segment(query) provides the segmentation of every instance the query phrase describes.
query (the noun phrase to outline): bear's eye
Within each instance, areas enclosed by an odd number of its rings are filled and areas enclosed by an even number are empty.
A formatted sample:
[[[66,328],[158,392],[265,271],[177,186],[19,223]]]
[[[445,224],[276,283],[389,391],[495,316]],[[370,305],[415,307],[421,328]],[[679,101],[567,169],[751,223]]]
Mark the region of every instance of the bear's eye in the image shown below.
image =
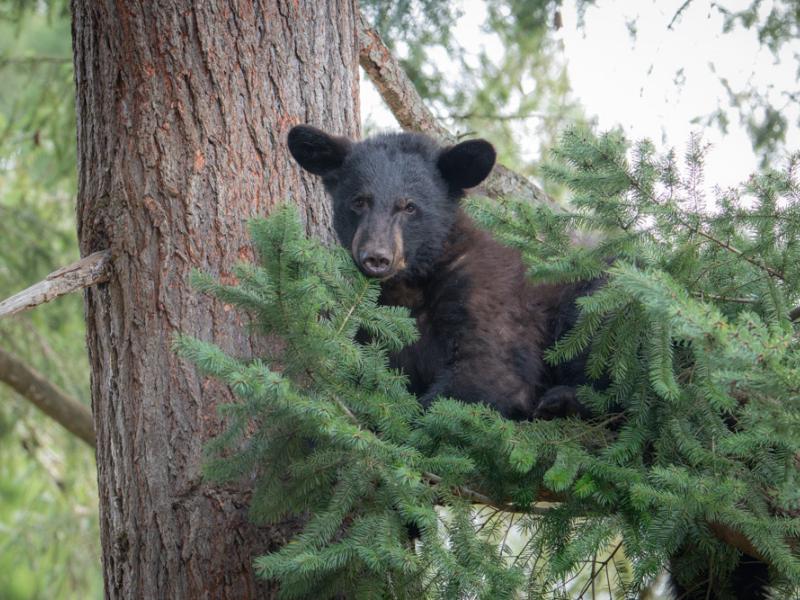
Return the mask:
[[[351,209],[358,211],[362,211],[368,206],[369,202],[369,198],[366,196],[358,196],[351,201]]]
[[[403,208],[404,212],[408,214],[412,214],[416,212],[417,208],[416,204],[412,202],[407,202]]]

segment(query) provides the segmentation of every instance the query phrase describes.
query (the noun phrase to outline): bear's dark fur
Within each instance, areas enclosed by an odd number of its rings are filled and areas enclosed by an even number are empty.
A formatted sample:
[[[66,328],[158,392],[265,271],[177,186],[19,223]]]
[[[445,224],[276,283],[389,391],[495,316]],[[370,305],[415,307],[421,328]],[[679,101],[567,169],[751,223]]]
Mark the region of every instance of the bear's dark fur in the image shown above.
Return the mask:
[[[408,375],[411,389],[425,406],[438,396],[452,397],[465,402],[480,402],[495,407],[503,416],[517,420],[586,413],[575,397],[575,386],[584,382],[582,366],[567,365],[554,369],[543,364],[542,353],[575,319],[575,296],[589,292],[591,285],[534,285],[527,281],[519,252],[498,243],[488,233],[477,228],[458,206],[465,189],[477,185],[488,176],[495,162],[494,148],[485,140],[470,140],[444,149],[425,135],[408,133],[381,135],[359,142],[331,136],[310,126],[293,127],[288,139],[290,152],[302,167],[321,177],[333,201],[334,227],[341,244],[350,250],[355,262],[366,275],[382,279],[381,303],[408,307],[416,319],[421,338],[394,357],[394,364]]]

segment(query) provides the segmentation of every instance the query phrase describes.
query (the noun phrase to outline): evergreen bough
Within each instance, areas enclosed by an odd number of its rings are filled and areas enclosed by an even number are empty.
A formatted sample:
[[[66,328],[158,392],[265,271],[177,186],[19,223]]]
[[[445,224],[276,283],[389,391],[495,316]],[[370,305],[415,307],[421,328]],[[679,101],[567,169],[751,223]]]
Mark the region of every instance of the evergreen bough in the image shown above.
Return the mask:
[[[739,189],[717,190],[713,206],[707,206],[702,190],[703,145],[693,138],[681,169],[673,152],[660,157],[647,140],[631,148],[620,134],[569,130],[544,171],[573,192],[570,210],[559,211],[515,201],[468,200],[468,211],[502,241],[519,249],[536,280],[565,281],[602,276],[606,286],[580,301],[579,323],[546,353],[556,363],[589,351],[587,371],[607,385],[580,389],[580,398],[598,415],[597,419],[511,422],[488,408],[441,398],[424,413],[399,372],[389,369],[387,355],[416,339],[415,323],[404,308],[378,306],[379,284],[360,275],[344,248],[328,248],[305,236],[296,212],[287,206],[250,225],[260,264],[237,267],[238,285],[222,285],[206,274],[195,274],[196,288],[250,313],[255,332],[281,338],[280,351],[269,357],[242,360],[207,342],[183,336],[176,341],[178,352],[232,389],[239,401],[223,406],[229,428],[209,445],[206,475],[214,481],[254,480],[251,517],[262,524],[304,514],[303,530],[279,551],[254,559],[259,576],[279,580],[281,597],[446,598],[590,597],[598,589],[626,598],[651,583],[672,558],[677,577],[691,582],[702,574],[720,592],[741,554],[718,537],[720,529],[737,533],[772,567],[781,594],[796,594],[800,583],[800,476],[800,358],[796,307],[800,302],[800,194],[794,156],[785,172],[763,171]],[[591,229],[599,240],[592,248],[571,243],[574,231]]]

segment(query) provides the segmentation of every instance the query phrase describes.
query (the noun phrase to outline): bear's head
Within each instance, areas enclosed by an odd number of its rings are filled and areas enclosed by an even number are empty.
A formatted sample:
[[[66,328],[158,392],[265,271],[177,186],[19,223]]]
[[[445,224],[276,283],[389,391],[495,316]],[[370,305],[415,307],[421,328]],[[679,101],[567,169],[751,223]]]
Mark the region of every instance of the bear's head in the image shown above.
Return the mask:
[[[365,275],[385,280],[400,275],[412,280],[426,275],[441,254],[447,236],[456,218],[458,203],[465,189],[476,186],[488,176],[495,162],[495,149],[485,140],[471,140],[443,148],[426,135],[411,133],[383,134],[358,142],[328,134],[307,124],[293,127],[288,136],[288,147],[295,160],[306,170],[321,177],[333,201],[334,228],[341,244],[349,249],[356,264]]]

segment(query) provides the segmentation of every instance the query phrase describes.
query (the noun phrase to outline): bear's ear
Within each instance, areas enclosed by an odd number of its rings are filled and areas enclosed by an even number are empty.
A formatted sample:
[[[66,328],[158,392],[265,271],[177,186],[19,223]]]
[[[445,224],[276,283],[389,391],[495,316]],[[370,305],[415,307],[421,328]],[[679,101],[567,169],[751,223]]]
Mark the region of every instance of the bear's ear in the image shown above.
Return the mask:
[[[352,146],[352,142],[344,137],[334,137],[314,127],[307,125],[299,125],[292,128],[288,135],[288,147],[292,155],[302,168],[316,175],[325,176],[342,165]]]
[[[474,187],[483,181],[490,173],[495,163],[496,153],[492,145],[483,139],[465,141],[453,146],[444,149],[438,158],[437,167],[444,178],[453,188],[462,189]]]

